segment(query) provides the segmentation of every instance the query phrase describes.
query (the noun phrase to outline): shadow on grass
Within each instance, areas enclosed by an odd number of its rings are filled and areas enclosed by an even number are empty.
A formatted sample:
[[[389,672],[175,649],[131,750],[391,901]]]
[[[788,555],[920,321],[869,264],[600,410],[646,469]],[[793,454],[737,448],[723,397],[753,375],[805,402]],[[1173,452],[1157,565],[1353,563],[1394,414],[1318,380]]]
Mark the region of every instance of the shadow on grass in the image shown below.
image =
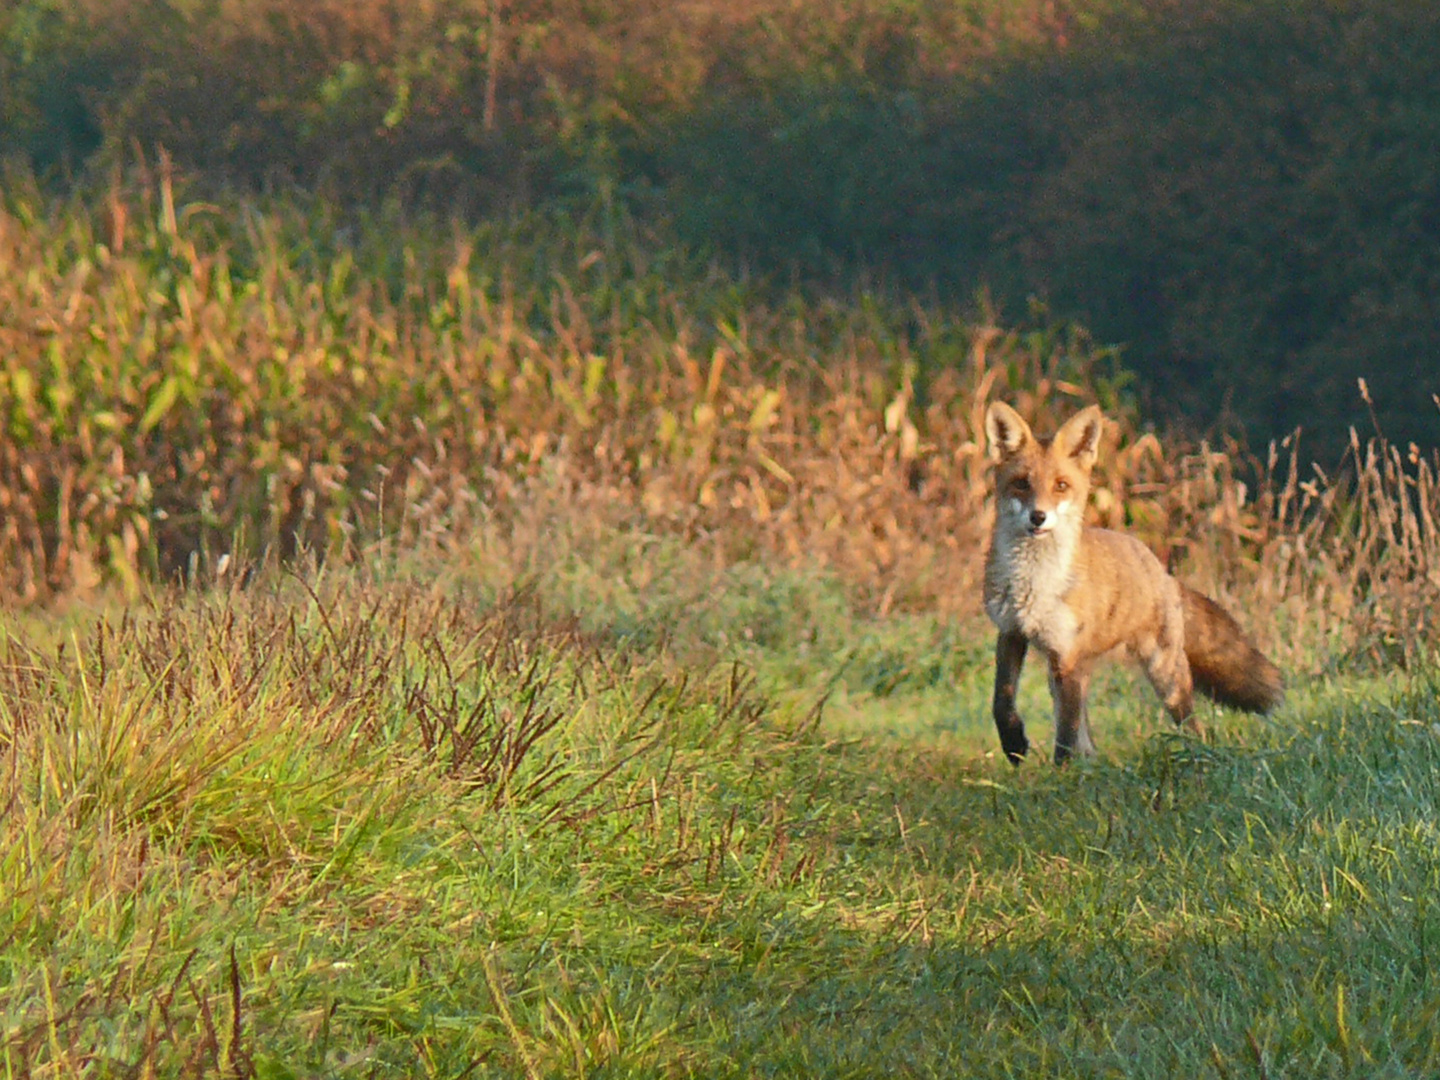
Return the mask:
[[[1360,711],[1333,700],[1324,711],[1251,746],[1204,746],[1174,735],[1149,739],[1134,755],[1061,771],[1028,767],[1016,774],[970,759],[888,760],[864,793],[848,793],[857,828],[835,839],[839,853],[823,877],[821,913],[786,904],[710,922],[736,959],[696,980],[683,1010],[697,1026],[711,1025],[738,1072],[778,1070],[842,1076],[882,1068],[890,1075],[1027,1075],[1059,1069],[1068,1075],[1422,1075],[1440,1064],[1435,958],[1440,947],[1440,913],[1428,899],[1436,882],[1437,738],[1372,705]]]

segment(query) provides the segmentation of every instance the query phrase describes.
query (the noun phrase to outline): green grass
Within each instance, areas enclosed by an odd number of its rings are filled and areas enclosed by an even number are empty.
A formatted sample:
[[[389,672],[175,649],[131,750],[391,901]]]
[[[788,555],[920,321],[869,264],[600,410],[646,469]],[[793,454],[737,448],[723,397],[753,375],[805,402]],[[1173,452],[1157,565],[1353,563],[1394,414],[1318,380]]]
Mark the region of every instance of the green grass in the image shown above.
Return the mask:
[[[1433,673],[1388,683],[1344,678],[1299,687],[1274,721],[1219,717],[1211,745],[1170,733],[1151,692],[1126,672],[1099,681],[1093,705],[1100,758],[1058,771],[1038,757],[1016,771],[996,759],[987,714],[989,632],[981,625],[858,610],[824,577],[739,566],[700,586],[683,554],[651,588],[567,605],[577,575],[555,574],[508,593],[458,563],[438,573],[260,578],[247,592],[167,595],[120,614],[13,617],[0,665],[0,1059],[8,1075],[509,1076],[1426,1076],[1440,1068],[1440,914],[1432,902],[1440,882],[1440,716]],[[1031,671],[1021,689],[1037,742],[1047,735],[1044,679]]]

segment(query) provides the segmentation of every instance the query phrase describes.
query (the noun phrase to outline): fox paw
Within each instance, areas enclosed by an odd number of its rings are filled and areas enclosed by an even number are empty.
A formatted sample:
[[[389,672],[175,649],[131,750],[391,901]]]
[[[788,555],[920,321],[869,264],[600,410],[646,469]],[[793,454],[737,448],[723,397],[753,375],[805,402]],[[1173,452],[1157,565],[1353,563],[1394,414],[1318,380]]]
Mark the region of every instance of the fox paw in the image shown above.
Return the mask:
[[[1022,733],[1017,737],[1002,738],[1002,748],[1007,758],[1012,765],[1018,766],[1027,754],[1030,746],[1028,738]]]

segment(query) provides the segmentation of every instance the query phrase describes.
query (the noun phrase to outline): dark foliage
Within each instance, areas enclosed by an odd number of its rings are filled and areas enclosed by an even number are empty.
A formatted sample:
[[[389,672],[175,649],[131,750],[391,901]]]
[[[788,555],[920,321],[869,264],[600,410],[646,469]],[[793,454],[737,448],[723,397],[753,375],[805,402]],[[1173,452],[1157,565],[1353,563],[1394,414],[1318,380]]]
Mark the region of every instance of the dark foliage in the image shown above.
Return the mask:
[[[245,187],[295,183],[349,200],[391,195],[473,215],[532,205],[626,204],[722,259],[829,279],[857,274],[965,295],[984,284],[1008,311],[1039,295],[1060,315],[1085,320],[1102,339],[1123,342],[1155,413],[1200,428],[1226,418],[1260,441],[1305,426],[1322,457],[1338,450],[1350,425],[1371,426],[1356,380],[1365,377],[1383,430],[1395,442],[1439,443],[1440,289],[1440,9],[1416,0],[1347,0],[1301,5],[1273,0],[908,1],[656,5],[650,0],[453,0],[421,6],[261,0],[235,7],[106,0],[25,0],[0,16],[0,122],[6,147],[59,174],[164,146],[182,168]]]

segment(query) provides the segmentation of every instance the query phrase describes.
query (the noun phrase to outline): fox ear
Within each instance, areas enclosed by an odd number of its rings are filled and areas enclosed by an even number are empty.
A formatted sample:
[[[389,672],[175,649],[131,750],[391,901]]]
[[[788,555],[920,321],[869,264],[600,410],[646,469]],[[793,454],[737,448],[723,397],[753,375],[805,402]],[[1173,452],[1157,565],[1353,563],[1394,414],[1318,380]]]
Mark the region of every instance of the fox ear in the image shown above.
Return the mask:
[[[1032,437],[1031,429],[1025,421],[1014,409],[1002,402],[997,401],[990,404],[986,412],[985,427],[989,445],[990,456],[996,460],[1012,455],[1024,446]]]
[[[1103,417],[1099,407],[1092,405],[1073,416],[1060,428],[1055,437],[1056,443],[1067,456],[1074,458],[1081,467],[1087,470],[1093,466],[1098,456],[1100,438],[1103,432]]]

